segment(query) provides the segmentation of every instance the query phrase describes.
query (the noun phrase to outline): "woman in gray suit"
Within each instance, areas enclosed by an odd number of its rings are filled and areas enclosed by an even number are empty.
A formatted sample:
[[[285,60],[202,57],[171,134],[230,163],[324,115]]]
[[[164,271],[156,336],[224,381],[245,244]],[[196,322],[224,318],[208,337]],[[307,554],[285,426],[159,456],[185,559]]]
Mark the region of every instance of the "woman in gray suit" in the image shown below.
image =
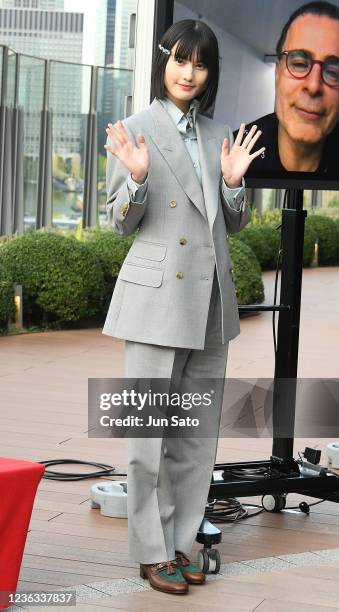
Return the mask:
[[[214,103],[219,81],[219,53],[217,39],[209,27],[201,21],[185,20],[172,25],[163,36],[158,47],[152,71],[153,102],[147,109],[107,127],[107,212],[113,231],[125,235],[137,231],[135,240],[121,268],[102,333],[125,339],[125,378],[163,379],[175,384],[178,393],[203,392],[204,382],[212,378],[224,381],[229,340],[239,334],[239,316],[227,241],[228,235],[240,231],[250,219],[250,212],[246,200],[243,177],[250,164],[264,149],[252,150],[261,133],[254,126],[244,139],[244,123],[234,144],[230,128],[203,115]],[[178,594],[188,593],[189,584],[204,584],[205,576],[189,557],[196,534],[203,517],[216,455],[218,430],[223,394],[223,383],[208,409],[217,426],[213,437],[128,437],[128,537],[130,558],[140,563],[140,573],[157,590]]]

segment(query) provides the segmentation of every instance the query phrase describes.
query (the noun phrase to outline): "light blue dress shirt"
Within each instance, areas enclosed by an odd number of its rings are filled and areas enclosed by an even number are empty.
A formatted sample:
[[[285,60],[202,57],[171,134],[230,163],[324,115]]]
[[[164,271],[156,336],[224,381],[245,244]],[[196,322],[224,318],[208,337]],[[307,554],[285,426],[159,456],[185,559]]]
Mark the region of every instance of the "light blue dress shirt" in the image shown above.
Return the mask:
[[[164,100],[159,100],[173,121],[181,135],[191,159],[201,186],[202,184],[202,179],[198,145],[195,125],[199,104],[198,100],[193,100],[186,115],[169,99],[165,98]],[[143,184],[136,183],[129,174],[127,181],[128,190],[132,201],[136,203],[143,203],[146,197],[148,184],[148,178],[147,176]],[[232,188],[228,187],[223,178],[222,183],[222,189],[224,196],[230,200],[229,196],[231,195],[233,200],[233,207],[238,210],[239,197],[237,197],[243,189],[243,185],[237,188]]]

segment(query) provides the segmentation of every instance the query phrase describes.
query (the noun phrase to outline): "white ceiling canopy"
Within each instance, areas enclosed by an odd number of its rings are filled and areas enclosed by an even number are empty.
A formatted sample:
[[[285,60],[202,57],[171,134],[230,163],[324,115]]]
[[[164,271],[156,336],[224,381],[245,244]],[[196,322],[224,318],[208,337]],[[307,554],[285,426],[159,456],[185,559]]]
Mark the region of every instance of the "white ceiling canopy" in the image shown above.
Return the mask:
[[[262,59],[266,55],[271,55],[275,53],[275,47],[283,27],[291,14],[299,7],[305,4],[307,0],[180,0],[180,4],[188,8],[193,12],[201,14],[201,18],[211,22],[228,32],[235,35],[245,43],[253,48]],[[339,0],[331,0],[333,4],[339,6]]]

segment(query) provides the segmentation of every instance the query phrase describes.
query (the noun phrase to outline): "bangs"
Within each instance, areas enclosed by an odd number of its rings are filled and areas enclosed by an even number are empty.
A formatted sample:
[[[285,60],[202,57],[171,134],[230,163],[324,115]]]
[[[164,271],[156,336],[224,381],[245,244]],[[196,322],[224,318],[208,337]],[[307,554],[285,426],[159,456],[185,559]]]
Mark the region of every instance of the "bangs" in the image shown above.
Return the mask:
[[[176,60],[180,59],[192,61],[196,53],[196,61],[204,63],[207,67],[211,65],[211,53],[208,44],[208,40],[201,36],[201,32],[193,32],[193,36],[191,32],[187,32],[179,39],[175,54],[175,58]]]

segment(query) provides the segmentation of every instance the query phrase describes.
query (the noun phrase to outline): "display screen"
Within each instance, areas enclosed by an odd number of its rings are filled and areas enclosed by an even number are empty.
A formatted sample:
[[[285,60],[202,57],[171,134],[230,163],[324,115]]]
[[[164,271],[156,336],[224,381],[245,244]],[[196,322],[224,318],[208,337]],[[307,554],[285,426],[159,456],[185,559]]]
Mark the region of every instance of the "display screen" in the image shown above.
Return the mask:
[[[257,125],[263,134],[257,142],[266,147],[265,152],[253,161],[247,173],[247,178],[258,179],[262,184],[273,185],[280,178],[279,185],[289,183],[309,188],[323,182],[322,188],[328,188],[339,181],[339,5],[337,19],[329,14],[318,14],[306,11],[287,24],[294,11],[289,14],[281,29],[276,32],[277,47],[272,50],[272,56],[276,53],[276,57],[266,56],[263,61],[274,60],[273,67],[274,76],[273,83],[274,90],[272,112],[267,112],[267,107],[263,104],[263,113],[249,118],[246,127],[245,133],[249,131],[252,125]],[[270,27],[268,19],[267,26],[268,31]]]
[[[252,162],[245,176],[247,185],[255,187],[299,187],[307,189],[339,189],[339,1],[307,3],[297,0],[226,0],[207,3],[200,0],[183,0],[175,13],[176,20],[180,18],[200,18],[211,26],[218,39],[221,61],[219,89],[214,111],[214,118],[231,126],[235,137],[241,123],[245,123],[248,132],[254,124],[263,132],[256,144],[256,148],[266,147],[265,152]],[[305,7],[300,15],[292,16],[300,7]]]

